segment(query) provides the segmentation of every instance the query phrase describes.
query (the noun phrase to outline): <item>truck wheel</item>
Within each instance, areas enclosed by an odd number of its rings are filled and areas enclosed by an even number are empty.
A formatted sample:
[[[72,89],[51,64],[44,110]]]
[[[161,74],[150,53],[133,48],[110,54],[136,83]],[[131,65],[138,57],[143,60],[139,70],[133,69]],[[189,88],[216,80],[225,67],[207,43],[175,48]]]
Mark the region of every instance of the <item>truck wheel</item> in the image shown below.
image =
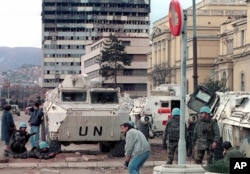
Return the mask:
[[[101,142],[99,142],[99,148],[100,152],[110,152],[110,144]]]
[[[111,148],[110,151],[111,156],[114,157],[124,157],[125,155],[125,148],[124,150],[125,146],[125,140],[122,140],[115,142]]]

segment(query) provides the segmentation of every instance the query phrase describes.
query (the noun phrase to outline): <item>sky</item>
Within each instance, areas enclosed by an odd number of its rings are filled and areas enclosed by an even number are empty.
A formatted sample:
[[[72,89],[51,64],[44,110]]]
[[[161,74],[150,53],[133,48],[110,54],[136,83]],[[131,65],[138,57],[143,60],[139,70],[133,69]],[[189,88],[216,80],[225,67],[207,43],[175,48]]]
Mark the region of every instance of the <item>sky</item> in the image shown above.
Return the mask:
[[[42,0],[1,0],[0,5],[0,21],[1,25],[0,30],[0,46],[13,47],[34,47],[41,48],[41,39],[42,35],[41,33],[42,29],[41,22],[41,6]],[[151,0],[151,10],[150,19],[151,23],[167,15],[169,6],[170,0]],[[192,6],[193,0],[179,0],[180,3],[183,9]],[[201,0],[196,0],[197,3]]]

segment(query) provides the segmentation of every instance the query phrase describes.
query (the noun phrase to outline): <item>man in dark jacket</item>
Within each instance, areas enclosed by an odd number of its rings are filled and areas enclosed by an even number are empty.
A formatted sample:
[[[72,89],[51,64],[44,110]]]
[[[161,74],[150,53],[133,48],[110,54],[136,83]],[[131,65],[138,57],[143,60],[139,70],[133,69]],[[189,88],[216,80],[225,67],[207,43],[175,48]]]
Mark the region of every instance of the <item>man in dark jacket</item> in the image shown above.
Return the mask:
[[[10,138],[12,134],[16,129],[16,127],[14,122],[13,117],[10,111],[11,110],[11,106],[10,105],[6,105],[4,108],[3,115],[2,113],[1,130],[1,138],[3,142],[4,140],[5,144],[5,156],[8,156],[9,149],[10,151],[9,144]]]
[[[163,137],[163,145],[167,143],[165,142],[168,141],[167,149],[167,164],[172,164],[173,162],[175,152],[177,155],[178,145],[180,130],[180,109],[178,108],[174,108],[172,111],[172,116],[171,120],[169,120],[166,126],[165,131]],[[187,132],[187,129],[185,129],[185,132]]]
[[[30,138],[31,147],[35,147],[39,140],[40,129],[40,125],[42,121],[43,113],[42,109],[39,108],[39,103],[35,103],[33,106],[34,110],[31,114],[29,121],[28,120],[30,127],[30,134],[36,133],[35,135]]]

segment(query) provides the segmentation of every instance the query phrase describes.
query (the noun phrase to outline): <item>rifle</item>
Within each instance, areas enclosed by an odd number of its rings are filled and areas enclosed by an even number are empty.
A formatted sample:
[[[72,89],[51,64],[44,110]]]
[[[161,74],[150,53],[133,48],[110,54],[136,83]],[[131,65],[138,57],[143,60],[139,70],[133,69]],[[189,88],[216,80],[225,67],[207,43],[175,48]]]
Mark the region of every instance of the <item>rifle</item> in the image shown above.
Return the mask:
[[[28,134],[28,138],[29,138],[37,133],[38,132],[34,132],[30,134]]]
[[[34,133],[28,134],[24,137],[23,137],[20,139],[18,140],[23,143],[24,143],[28,142],[29,138],[37,133],[35,131]]]

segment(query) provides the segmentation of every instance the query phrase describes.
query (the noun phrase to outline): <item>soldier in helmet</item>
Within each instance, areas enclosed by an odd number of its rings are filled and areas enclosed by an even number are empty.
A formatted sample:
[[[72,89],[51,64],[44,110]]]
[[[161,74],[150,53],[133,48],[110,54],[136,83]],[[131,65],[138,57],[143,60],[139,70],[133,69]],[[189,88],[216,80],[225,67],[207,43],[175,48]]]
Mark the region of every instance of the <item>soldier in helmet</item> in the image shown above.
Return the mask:
[[[224,141],[222,145],[224,149],[223,153],[224,157],[224,159],[229,161],[231,157],[232,158],[245,158],[244,154],[238,149],[237,149],[233,147],[232,148],[231,142],[227,141]]]
[[[205,166],[202,166],[206,171],[220,173],[229,173],[230,165],[230,159],[233,158],[245,158],[244,154],[239,150],[233,147],[232,148],[231,142],[227,141],[223,142],[222,146],[224,149],[224,153],[223,151],[224,157],[225,158],[212,162],[214,163],[209,164]]]
[[[175,152],[176,154],[178,149],[178,145],[180,130],[180,109],[178,108],[174,108],[172,111],[172,116],[171,120],[167,123],[163,137],[163,146],[166,146],[167,146],[167,160],[167,164],[172,164],[173,162]],[[166,142],[168,139],[168,147],[166,144]],[[187,133],[187,130],[186,131]]]
[[[15,158],[27,158],[27,150],[25,146],[29,139],[31,135],[26,131],[27,125],[25,122],[21,122],[19,126],[19,129],[12,134],[10,141],[10,155],[11,155]]]
[[[205,152],[207,153],[207,161],[209,164],[212,163],[213,156],[213,152],[217,145],[220,141],[220,135],[219,128],[217,123],[218,122],[210,118],[210,108],[206,106],[200,108],[200,118],[197,122],[194,129],[193,136],[193,143],[195,146],[194,153],[196,154],[194,157],[196,163],[198,164],[202,164],[202,162]]]
[[[44,141],[40,142],[39,145],[38,145],[34,147],[33,147],[29,153],[29,157],[34,158],[43,159],[47,159],[54,158],[56,155],[56,153],[52,151],[51,150],[49,147],[48,143]]]

